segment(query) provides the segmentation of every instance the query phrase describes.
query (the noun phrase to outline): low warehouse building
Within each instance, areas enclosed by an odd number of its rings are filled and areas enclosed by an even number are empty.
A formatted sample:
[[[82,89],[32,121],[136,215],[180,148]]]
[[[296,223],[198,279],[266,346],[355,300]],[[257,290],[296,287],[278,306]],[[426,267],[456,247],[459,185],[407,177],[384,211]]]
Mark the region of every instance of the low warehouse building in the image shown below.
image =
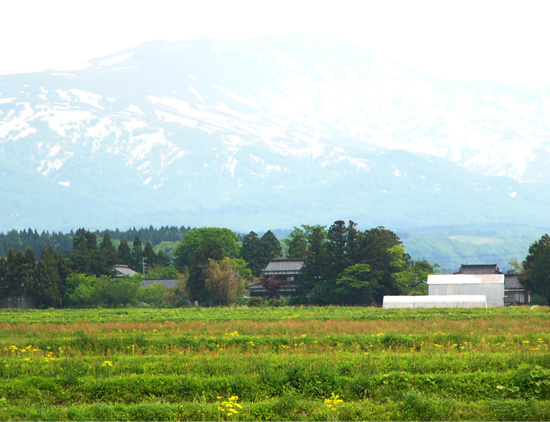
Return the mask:
[[[383,301],[383,309],[407,309],[430,308],[487,308],[487,303],[485,295],[445,295],[443,296],[384,296]]]

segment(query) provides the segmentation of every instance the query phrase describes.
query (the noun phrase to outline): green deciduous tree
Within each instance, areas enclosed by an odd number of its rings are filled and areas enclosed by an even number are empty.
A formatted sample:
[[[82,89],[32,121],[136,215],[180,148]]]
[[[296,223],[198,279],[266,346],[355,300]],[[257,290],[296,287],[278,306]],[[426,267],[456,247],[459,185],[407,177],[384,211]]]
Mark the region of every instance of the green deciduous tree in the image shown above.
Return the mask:
[[[205,285],[211,297],[212,305],[230,305],[235,302],[239,288],[242,283],[242,280],[227,256],[222,261],[216,261],[209,258],[209,262],[204,271],[205,279]]]
[[[141,288],[138,295],[139,301],[155,306],[159,306],[165,304],[167,300],[168,292],[166,287],[159,283],[154,283],[145,288]]]
[[[136,303],[138,299],[138,292],[142,282],[142,278],[139,274],[131,277],[113,278],[105,275],[97,276],[87,276],[83,274],[73,274],[68,277],[65,290],[66,296],[66,306],[83,307],[91,307],[98,306],[111,307]]]
[[[294,227],[294,229],[287,240],[288,240],[288,252],[287,257],[292,259],[301,258],[305,258],[307,252],[308,238],[305,231],[300,228]]]
[[[202,228],[188,232],[178,245],[174,251],[176,268],[181,272],[190,266],[195,252],[200,246],[212,240],[216,241],[221,248],[223,256],[234,258],[239,257],[238,237],[230,230],[226,228]]]
[[[534,294],[538,294],[549,300],[550,296],[550,236],[546,233],[539,240],[532,243],[529,249],[528,254],[522,264],[523,272],[519,277],[519,281]]]
[[[336,293],[342,304],[350,304],[373,305],[375,302],[375,297],[380,287],[377,281],[372,275],[369,265],[365,264],[355,264],[345,269],[340,277],[336,281]]]
[[[209,260],[221,261],[224,258],[223,249],[214,239],[210,239],[205,243],[199,246],[194,252],[189,269],[189,276],[187,282],[187,289],[190,301],[198,301],[200,305],[205,305],[211,303],[211,296],[205,284],[206,276],[205,270],[209,264]]]

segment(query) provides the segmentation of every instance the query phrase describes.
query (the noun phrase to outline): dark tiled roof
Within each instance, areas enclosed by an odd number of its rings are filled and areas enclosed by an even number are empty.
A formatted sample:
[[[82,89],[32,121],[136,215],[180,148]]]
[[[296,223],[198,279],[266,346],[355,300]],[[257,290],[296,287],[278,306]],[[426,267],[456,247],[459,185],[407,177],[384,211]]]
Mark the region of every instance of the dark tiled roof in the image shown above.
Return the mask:
[[[167,288],[172,288],[176,287],[179,280],[177,279],[147,279],[142,281],[142,287],[145,288],[155,283],[158,283],[162,285]]]
[[[267,265],[263,271],[265,273],[296,273],[300,272],[305,262],[304,260],[292,259],[285,259],[283,260],[278,260],[272,261]]]
[[[454,274],[502,274],[497,264],[485,265],[467,265],[463,264],[458,272]]]
[[[506,274],[505,277],[505,289],[512,290],[517,290],[522,289],[520,290],[525,290],[525,287],[521,285],[521,284],[518,279],[517,275]]]

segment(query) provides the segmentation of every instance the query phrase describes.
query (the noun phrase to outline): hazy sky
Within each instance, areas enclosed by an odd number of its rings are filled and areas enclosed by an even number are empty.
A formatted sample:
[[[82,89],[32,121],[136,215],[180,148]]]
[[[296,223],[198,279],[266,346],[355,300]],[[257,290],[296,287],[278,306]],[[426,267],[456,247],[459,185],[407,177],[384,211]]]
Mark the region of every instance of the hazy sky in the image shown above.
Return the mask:
[[[182,40],[201,36],[236,38],[263,34],[296,33],[321,37],[336,37],[346,40],[401,63],[439,77],[457,80],[497,80],[520,85],[550,85],[550,57],[548,45],[550,38],[550,1],[482,1],[432,1],[410,0],[404,1],[288,0],[150,0],[5,0],[0,6],[0,74],[34,71],[50,68],[64,70],[80,67],[89,59],[106,55],[151,40]]]

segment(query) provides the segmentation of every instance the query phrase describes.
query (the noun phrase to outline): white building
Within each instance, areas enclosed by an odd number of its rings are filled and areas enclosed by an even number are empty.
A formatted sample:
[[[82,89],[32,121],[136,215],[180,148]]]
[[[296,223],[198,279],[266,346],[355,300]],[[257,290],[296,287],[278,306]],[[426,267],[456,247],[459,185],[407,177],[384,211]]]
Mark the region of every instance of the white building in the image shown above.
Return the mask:
[[[408,309],[431,308],[486,308],[487,304],[485,295],[445,295],[441,296],[384,296],[383,301],[383,309]]]
[[[455,295],[485,295],[487,306],[504,307],[504,285],[505,275],[501,273],[499,274],[494,273],[492,274],[464,274],[442,275],[429,275],[427,283],[430,296]]]

